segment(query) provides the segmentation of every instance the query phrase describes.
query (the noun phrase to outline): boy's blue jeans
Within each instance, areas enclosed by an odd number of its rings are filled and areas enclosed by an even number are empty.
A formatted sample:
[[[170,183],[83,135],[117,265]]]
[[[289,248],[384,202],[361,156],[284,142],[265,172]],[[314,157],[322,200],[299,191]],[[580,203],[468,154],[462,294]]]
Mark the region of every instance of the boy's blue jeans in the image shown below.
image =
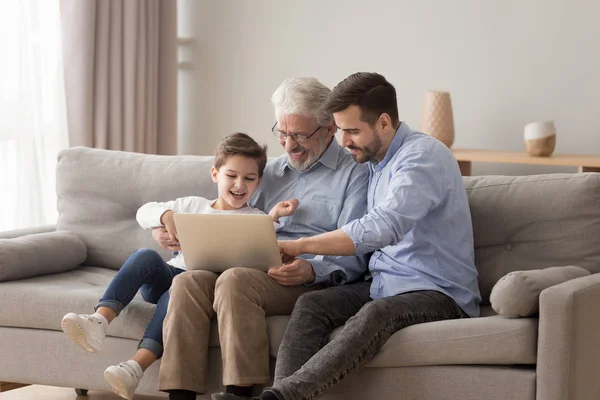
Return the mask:
[[[186,271],[167,264],[156,251],[149,249],[139,249],[134,251],[115,276],[96,307],[107,307],[115,311],[117,315],[128,305],[139,290],[146,301],[157,305],[156,309],[139,344],[138,348],[144,348],[154,353],[159,359],[163,354],[163,340],[162,329],[169,300],[169,289],[175,276]]]

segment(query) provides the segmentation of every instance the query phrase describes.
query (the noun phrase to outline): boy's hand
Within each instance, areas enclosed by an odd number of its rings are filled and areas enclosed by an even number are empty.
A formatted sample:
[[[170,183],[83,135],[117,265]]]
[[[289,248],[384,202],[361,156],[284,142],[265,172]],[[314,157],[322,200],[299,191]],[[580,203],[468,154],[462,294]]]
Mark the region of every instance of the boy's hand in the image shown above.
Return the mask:
[[[170,235],[167,230],[163,227],[156,227],[152,229],[152,236],[155,241],[164,249],[173,252],[182,250],[179,243],[173,242]]]
[[[172,210],[166,210],[160,218],[160,221],[164,226],[169,235],[169,238],[171,242],[171,245],[175,245],[179,246],[179,242],[173,216],[174,214]]]
[[[316,279],[316,275],[312,266],[309,262],[303,259],[297,258],[291,262],[283,265],[277,268],[273,268],[269,269],[268,274],[277,282],[283,286],[298,286],[307,283],[312,283]]]
[[[294,214],[299,204],[299,200],[295,199],[288,200],[282,201],[276,204],[271,210],[269,214],[273,218],[274,222],[278,222],[280,217],[289,216]]]

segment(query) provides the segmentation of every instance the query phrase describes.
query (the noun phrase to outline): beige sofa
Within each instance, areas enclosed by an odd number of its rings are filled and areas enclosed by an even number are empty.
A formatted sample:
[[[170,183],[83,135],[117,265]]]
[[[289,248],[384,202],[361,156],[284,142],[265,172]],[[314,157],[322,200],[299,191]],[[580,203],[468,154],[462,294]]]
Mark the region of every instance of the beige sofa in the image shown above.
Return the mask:
[[[411,327],[393,335],[374,360],[361,372],[323,395],[327,399],[351,399],[570,400],[599,399],[600,391],[600,274],[574,279],[541,292],[539,318],[506,319],[495,314],[489,305],[489,294],[496,281],[510,271],[576,264],[595,273],[600,271],[600,173],[543,175],[524,177],[481,176],[465,178],[473,218],[476,261],[483,300],[481,318],[430,323]],[[154,308],[138,297],[111,326],[105,354],[91,356],[77,347],[60,331],[60,318],[68,311],[89,312],[125,258],[137,247],[156,247],[148,233],[137,226],[134,213],[142,203],[196,194],[214,198],[216,191],[209,177],[210,157],[144,155],[74,147],[60,154],[57,170],[58,226],[1,234],[3,238],[18,237],[27,233],[58,230],[74,232],[69,240],[56,240],[61,243],[83,242],[85,246],[61,245],[36,247],[37,235],[22,239],[17,248],[28,250],[18,280],[10,280],[15,261],[2,263],[2,248],[9,252],[12,241],[0,240],[0,295],[0,381],[44,384],[86,389],[109,390],[101,375],[106,366],[121,361],[134,351]],[[209,390],[220,391],[220,354],[215,322],[209,350]],[[275,358],[288,316],[268,317],[271,354]],[[146,374],[137,393],[156,394],[158,362]],[[32,268],[31,254],[38,257]]]

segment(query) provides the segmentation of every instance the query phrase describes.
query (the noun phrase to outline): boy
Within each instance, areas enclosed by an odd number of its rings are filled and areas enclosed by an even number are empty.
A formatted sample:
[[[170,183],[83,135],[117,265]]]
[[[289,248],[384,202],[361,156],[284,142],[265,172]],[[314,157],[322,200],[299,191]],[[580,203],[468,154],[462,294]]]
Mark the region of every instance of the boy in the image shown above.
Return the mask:
[[[186,270],[184,257],[180,250],[173,217],[173,213],[214,213],[265,214],[259,210],[248,206],[247,202],[259,186],[267,160],[266,147],[262,147],[246,134],[236,133],[223,138],[216,150],[211,175],[218,188],[218,199],[210,200],[196,196],[185,197],[162,203],[147,203],[138,210],[136,217],[141,227],[148,230],[158,226],[164,226],[170,237],[170,248],[176,256],[166,263],[156,251],[149,249],[137,249],[127,260],[113,279],[91,315],[70,313],[64,316],[61,325],[64,332],[79,346],[91,353],[101,353],[109,324],[128,305],[139,289],[145,301],[158,305],[134,356],[128,361],[108,367],[104,373],[104,377],[119,396],[131,400],[145,370],[163,354],[162,328],[169,299],[169,289],[175,277]],[[298,204],[297,199],[279,202],[269,213],[275,224],[281,217],[293,214]]]

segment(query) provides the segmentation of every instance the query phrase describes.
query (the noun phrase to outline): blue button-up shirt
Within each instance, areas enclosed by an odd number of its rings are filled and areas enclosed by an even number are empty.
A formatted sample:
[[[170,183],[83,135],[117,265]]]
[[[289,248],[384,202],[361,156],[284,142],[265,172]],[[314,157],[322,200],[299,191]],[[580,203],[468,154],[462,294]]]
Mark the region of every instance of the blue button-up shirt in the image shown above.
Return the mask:
[[[449,295],[469,316],[478,316],[480,297],[474,260],[474,243],[471,219],[467,196],[457,162],[452,153],[445,145],[430,136],[412,130],[403,122],[397,131],[383,160],[379,163],[369,163],[370,175],[368,194],[368,214],[346,225],[342,229],[354,242],[357,255],[374,252],[369,261],[369,269],[372,276],[371,297],[375,299],[418,290],[435,290]]]
[[[286,154],[269,162],[265,169],[261,184],[248,204],[267,212],[280,201],[295,198],[299,200],[299,206],[293,215],[280,218],[280,226],[276,231],[279,240],[291,240],[336,230],[351,221],[361,217],[366,213],[366,202],[369,172],[367,166],[355,163],[350,154],[340,146],[334,138],[329,146],[317,162],[305,171],[299,171],[289,165]],[[316,275],[315,283],[341,284],[353,281],[364,275],[367,270],[367,255],[341,257],[314,255],[302,255],[299,257],[310,261]]]

